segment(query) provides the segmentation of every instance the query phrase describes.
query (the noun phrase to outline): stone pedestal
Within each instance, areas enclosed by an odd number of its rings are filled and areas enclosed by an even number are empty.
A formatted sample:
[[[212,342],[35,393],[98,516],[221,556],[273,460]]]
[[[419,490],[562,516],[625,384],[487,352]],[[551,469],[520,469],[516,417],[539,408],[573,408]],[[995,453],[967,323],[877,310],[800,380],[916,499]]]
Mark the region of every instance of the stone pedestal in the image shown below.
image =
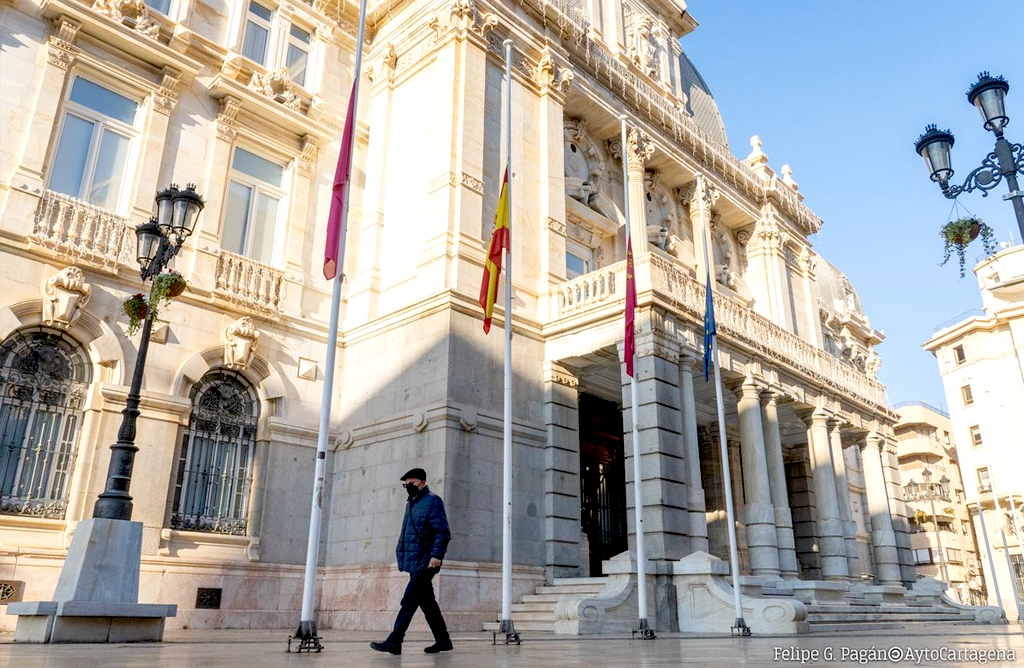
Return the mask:
[[[138,604],[139,572],[141,553],[142,523],[123,520],[89,519],[78,524],[55,591],[53,601],[13,603],[8,606],[7,614],[19,616],[14,636],[16,642],[44,643],[59,642],[133,642],[162,640],[165,618],[176,616],[176,605]]]

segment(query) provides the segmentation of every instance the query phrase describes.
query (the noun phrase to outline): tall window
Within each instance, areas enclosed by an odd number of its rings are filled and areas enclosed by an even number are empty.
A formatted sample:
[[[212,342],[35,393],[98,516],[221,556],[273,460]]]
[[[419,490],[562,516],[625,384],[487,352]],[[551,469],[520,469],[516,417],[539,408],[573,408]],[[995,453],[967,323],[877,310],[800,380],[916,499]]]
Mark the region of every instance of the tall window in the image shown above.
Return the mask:
[[[955,363],[958,365],[962,364],[966,362],[966,357],[965,350],[963,345],[959,345],[953,348],[953,354]]]
[[[105,209],[117,210],[123,201],[132,141],[138,134],[134,127],[138,109],[138,102],[84,78],[75,76],[66,105],[56,149],[50,171],[49,189],[70,195]]]
[[[0,512],[60,519],[64,517],[89,378],[89,367],[80,346],[61,335],[37,330],[17,333],[0,345]]]
[[[963,403],[966,406],[972,405],[974,403],[972,390],[969,384],[961,387]]]
[[[285,168],[242,148],[236,148],[234,152],[221,241],[222,247],[232,252],[247,256],[264,263],[271,263],[281,204],[284,196],[283,187]]]
[[[245,19],[245,24],[241,51],[242,55],[264,66],[267,64],[267,60],[273,10],[257,2],[250,0]]]
[[[982,435],[980,430],[980,426],[974,425],[970,427],[971,442],[973,446],[976,447],[983,445]]]
[[[977,473],[979,485],[979,491],[986,492],[991,490],[991,483],[989,469],[986,467],[977,469]]]
[[[146,4],[149,8],[157,11],[166,16],[170,15],[171,4],[172,0],[146,0]]]
[[[259,406],[255,393],[242,377],[232,371],[216,370],[205,375],[192,391],[192,406],[187,433],[183,437],[174,494],[171,527],[176,529],[246,535],[248,508]]]
[[[962,554],[960,549],[950,548],[946,548],[947,561],[952,564],[962,564]]]
[[[305,86],[311,48],[311,33],[294,24],[290,26],[285,63],[292,81],[297,85]]]
[[[589,248],[578,242],[571,240],[566,240],[566,273],[567,279],[572,279],[590,272],[593,268],[593,251]]]

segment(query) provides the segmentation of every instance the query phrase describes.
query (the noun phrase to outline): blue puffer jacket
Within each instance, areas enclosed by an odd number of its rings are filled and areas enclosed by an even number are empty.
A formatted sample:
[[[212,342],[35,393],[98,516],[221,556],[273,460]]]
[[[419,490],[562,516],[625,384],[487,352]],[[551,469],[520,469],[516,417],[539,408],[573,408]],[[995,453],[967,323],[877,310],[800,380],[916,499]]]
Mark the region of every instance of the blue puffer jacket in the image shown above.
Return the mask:
[[[444,559],[446,551],[451,535],[442,499],[425,486],[418,496],[408,501],[396,552],[399,570],[405,572],[416,572],[427,568],[431,558]]]

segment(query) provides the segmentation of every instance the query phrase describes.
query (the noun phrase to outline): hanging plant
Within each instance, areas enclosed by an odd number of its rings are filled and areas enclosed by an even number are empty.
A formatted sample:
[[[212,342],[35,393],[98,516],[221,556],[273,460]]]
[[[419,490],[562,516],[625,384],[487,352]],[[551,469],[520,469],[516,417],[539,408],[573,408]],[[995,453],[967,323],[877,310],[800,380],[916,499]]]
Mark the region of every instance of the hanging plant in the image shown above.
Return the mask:
[[[130,337],[135,334],[149,313],[149,305],[145,297],[142,293],[138,293],[124,300],[122,309],[129,319],[129,324],[127,332]]]
[[[940,235],[944,241],[944,255],[941,265],[945,265],[950,259],[955,250],[958,258],[961,279],[965,276],[966,250],[967,246],[980,235],[982,239],[984,251],[989,254],[995,251],[996,247],[993,230],[979,218],[972,216],[967,216],[947,223],[940,228]]]
[[[150,295],[149,303],[153,311],[153,316],[155,320],[159,313],[171,299],[180,295],[187,287],[187,282],[179,272],[175,271],[169,271],[157,275],[153,280]]]

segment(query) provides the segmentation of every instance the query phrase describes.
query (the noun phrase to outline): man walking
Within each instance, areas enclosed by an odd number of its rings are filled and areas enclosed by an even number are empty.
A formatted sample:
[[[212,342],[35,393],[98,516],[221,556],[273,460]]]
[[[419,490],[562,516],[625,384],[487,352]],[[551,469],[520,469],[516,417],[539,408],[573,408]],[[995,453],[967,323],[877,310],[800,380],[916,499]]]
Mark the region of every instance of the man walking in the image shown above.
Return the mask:
[[[424,649],[427,654],[453,650],[449,634],[433,591],[432,580],[441,567],[451,536],[442,498],[431,492],[426,484],[426,472],[421,468],[414,468],[401,477],[401,481],[409,497],[396,552],[399,570],[411,574],[392,632],[385,641],[369,643],[373,650],[399,655],[405,635],[416,609],[421,608],[436,643]]]

